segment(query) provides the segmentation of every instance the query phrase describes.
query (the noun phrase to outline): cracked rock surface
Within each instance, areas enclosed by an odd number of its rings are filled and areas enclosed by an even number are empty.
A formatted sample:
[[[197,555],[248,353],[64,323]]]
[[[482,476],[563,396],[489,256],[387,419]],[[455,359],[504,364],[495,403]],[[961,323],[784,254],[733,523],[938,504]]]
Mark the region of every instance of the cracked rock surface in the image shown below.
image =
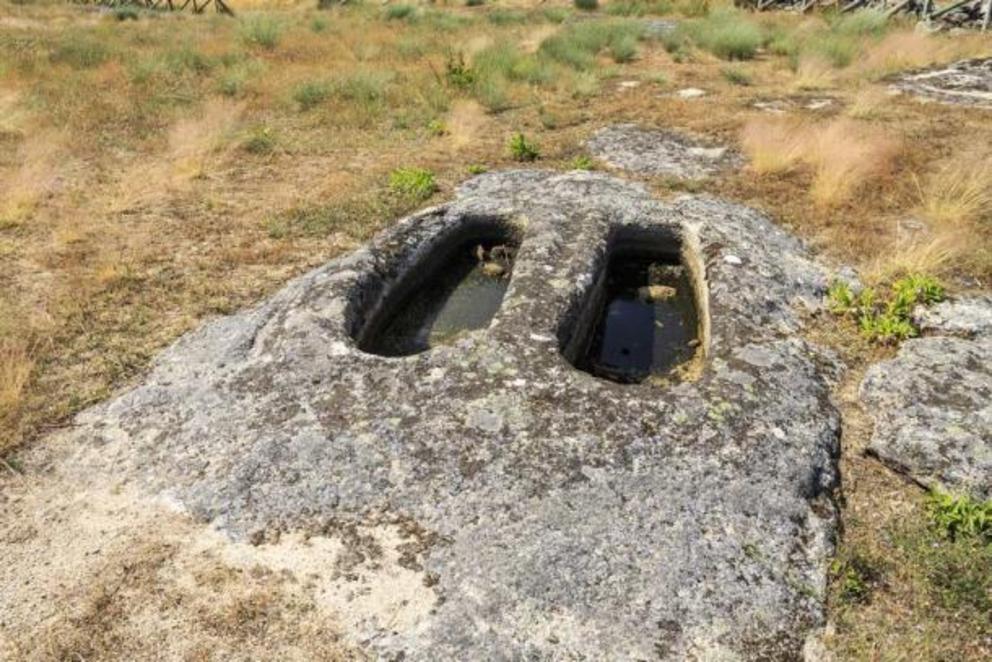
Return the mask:
[[[992,340],[992,297],[985,297],[944,302],[930,309],[919,309],[913,315],[924,333],[936,335],[904,341],[896,358],[870,367],[861,386],[861,397],[874,419],[876,426],[868,449],[889,465],[924,485],[969,494],[980,499],[992,498]]]
[[[434,596],[432,607],[416,619],[361,621],[348,636],[374,655],[415,659],[797,659],[823,620],[826,569],[837,518],[829,495],[836,483],[839,419],[828,397],[833,361],[799,337],[806,313],[820,306],[827,279],[796,241],[755,210],[701,196],[658,203],[642,187],[600,174],[515,171],[478,176],[462,186],[455,201],[408,217],[365,247],[300,277],[255,309],[209,322],[164,352],[144,384],[80,415],[70,438],[77,451],[66,470],[93,480],[126,477],[131,488],[167,500],[237,539],[265,540],[272,530],[320,532],[398,522],[416,549],[399,561],[420,572]],[[668,387],[603,381],[573,368],[560,354],[558,337],[602,261],[609,230],[621,226],[664,227],[698,248],[708,282],[711,339],[700,379]],[[369,305],[444,234],[477,217],[502,217],[520,228],[522,240],[506,297],[490,328],[463,334],[454,343],[401,359],[370,355],[358,350],[352,333]]]
[[[616,168],[642,174],[657,176],[667,176],[684,179],[698,179],[714,175],[725,169],[740,166],[741,158],[726,147],[710,144],[694,137],[668,130],[645,129],[633,124],[621,124],[601,129],[587,141],[586,146],[595,157]]]
[[[892,83],[893,88],[925,98],[949,104],[978,106],[992,108],[992,58],[985,58],[960,61],[947,66],[902,74],[894,79]]]

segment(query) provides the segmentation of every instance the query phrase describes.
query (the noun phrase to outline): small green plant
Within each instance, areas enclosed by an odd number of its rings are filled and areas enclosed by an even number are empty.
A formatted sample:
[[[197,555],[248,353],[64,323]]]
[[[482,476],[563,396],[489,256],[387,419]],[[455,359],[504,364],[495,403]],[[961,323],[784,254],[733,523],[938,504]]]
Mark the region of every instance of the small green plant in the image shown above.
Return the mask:
[[[750,86],[752,83],[752,79],[750,75],[739,67],[726,67],[721,70],[721,74],[725,80],[735,85],[742,86]]]
[[[880,582],[882,575],[877,562],[859,554],[851,554],[844,557],[835,559],[831,565],[831,578],[838,597],[843,603],[854,604],[864,603],[868,601],[875,586]]]
[[[243,41],[250,46],[258,46],[271,51],[277,46],[283,31],[283,24],[274,17],[265,15],[255,15],[242,20],[240,27],[240,34]]]
[[[389,179],[389,186],[391,190],[410,200],[421,201],[425,200],[438,190],[433,172],[425,169],[415,168],[400,168],[391,173]]]
[[[527,139],[523,133],[518,132],[509,140],[509,150],[514,160],[525,162],[531,162],[540,158],[540,152],[538,146]]]
[[[398,4],[394,5],[390,5],[386,8],[384,16],[388,20],[406,20],[414,17],[416,9],[413,5],[405,4]]]
[[[573,4],[577,9],[585,11],[593,11],[598,9],[598,0],[573,0]]]
[[[311,31],[318,34],[323,32],[328,28],[328,21],[324,17],[318,16],[312,20],[310,25]]]
[[[952,540],[960,538],[976,538],[992,543],[992,500],[980,501],[966,495],[956,495],[933,489],[927,497],[927,510],[931,522],[941,534]]]
[[[429,121],[426,127],[429,134],[435,137],[441,137],[448,134],[448,130],[447,126],[443,121],[436,119]]]
[[[834,314],[854,317],[862,334],[871,341],[886,344],[893,344],[918,335],[919,331],[912,321],[911,316],[916,305],[928,305],[942,300],[945,296],[944,289],[936,279],[926,275],[914,274],[900,279],[893,283],[887,301],[880,301],[873,288],[865,288],[856,295],[846,283],[839,281],[832,283],[828,291],[828,307]]]
[[[331,95],[331,86],[325,82],[309,81],[301,84],[294,89],[293,94],[293,99],[299,106],[302,111],[306,111],[310,110],[324,102]]]
[[[475,7],[484,5],[486,0],[465,0],[465,5],[468,7]]]
[[[475,81],[476,77],[474,72],[465,62],[464,56],[461,52],[451,51],[447,54],[445,66],[445,80],[452,86],[461,89],[469,88]]]
[[[247,138],[242,145],[244,150],[253,154],[266,154],[271,153],[274,149],[276,142],[275,136],[269,127],[259,126],[251,130]]]
[[[627,34],[622,34],[611,40],[609,47],[610,54],[613,60],[617,63],[626,63],[632,61],[635,57],[637,53],[637,41],[634,36]]]
[[[469,174],[473,175],[477,175],[482,174],[488,172],[488,168],[484,165],[480,164],[473,164],[468,166],[467,170]]]
[[[594,162],[588,155],[579,155],[572,160],[570,164],[571,169],[576,170],[590,171],[594,169]]]

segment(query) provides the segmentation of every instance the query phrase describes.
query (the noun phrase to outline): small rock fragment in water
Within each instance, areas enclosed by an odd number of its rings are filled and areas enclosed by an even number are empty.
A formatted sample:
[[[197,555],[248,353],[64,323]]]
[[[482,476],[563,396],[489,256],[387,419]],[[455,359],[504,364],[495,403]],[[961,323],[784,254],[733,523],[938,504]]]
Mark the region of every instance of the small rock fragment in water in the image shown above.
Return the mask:
[[[674,298],[677,294],[676,288],[665,285],[649,285],[638,288],[638,298],[647,302],[666,301]]]

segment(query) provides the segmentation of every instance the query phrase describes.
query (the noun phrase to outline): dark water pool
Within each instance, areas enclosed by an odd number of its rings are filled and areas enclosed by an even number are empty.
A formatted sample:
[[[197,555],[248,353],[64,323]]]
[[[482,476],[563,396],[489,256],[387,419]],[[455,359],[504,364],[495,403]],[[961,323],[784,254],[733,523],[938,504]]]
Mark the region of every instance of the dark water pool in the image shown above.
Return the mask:
[[[469,242],[458,247],[442,266],[415,287],[387,313],[375,332],[361,348],[365,351],[386,356],[402,356],[415,354],[449,341],[463,331],[486,328],[499,309],[509,283],[512,256],[480,260],[478,254],[480,245],[487,257],[497,243],[492,241],[482,242]],[[492,275],[493,265],[500,265],[504,273]]]
[[[603,306],[596,321],[588,349],[578,367],[598,376],[621,382],[639,382],[651,375],[663,375],[694,356],[698,342],[698,323],[692,286],[687,271],[676,259],[650,254],[627,253],[612,256],[604,284]]]

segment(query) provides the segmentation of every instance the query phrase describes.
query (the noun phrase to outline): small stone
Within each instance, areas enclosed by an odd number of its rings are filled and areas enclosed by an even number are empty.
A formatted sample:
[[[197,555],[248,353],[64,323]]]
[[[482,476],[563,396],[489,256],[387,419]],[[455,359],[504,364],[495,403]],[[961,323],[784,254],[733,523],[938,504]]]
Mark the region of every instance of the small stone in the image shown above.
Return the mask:
[[[683,99],[690,99],[702,97],[708,93],[704,90],[699,88],[685,88],[675,92],[676,96]]]
[[[673,298],[677,295],[677,291],[674,287],[663,285],[647,285],[639,288],[637,293],[639,299],[649,302],[667,301]]]
[[[488,277],[497,278],[502,277],[506,272],[506,268],[497,262],[491,262],[485,262],[482,266],[482,273]]]
[[[731,265],[736,266],[743,264],[743,260],[739,257],[732,254],[728,254],[723,257],[724,262]]]

